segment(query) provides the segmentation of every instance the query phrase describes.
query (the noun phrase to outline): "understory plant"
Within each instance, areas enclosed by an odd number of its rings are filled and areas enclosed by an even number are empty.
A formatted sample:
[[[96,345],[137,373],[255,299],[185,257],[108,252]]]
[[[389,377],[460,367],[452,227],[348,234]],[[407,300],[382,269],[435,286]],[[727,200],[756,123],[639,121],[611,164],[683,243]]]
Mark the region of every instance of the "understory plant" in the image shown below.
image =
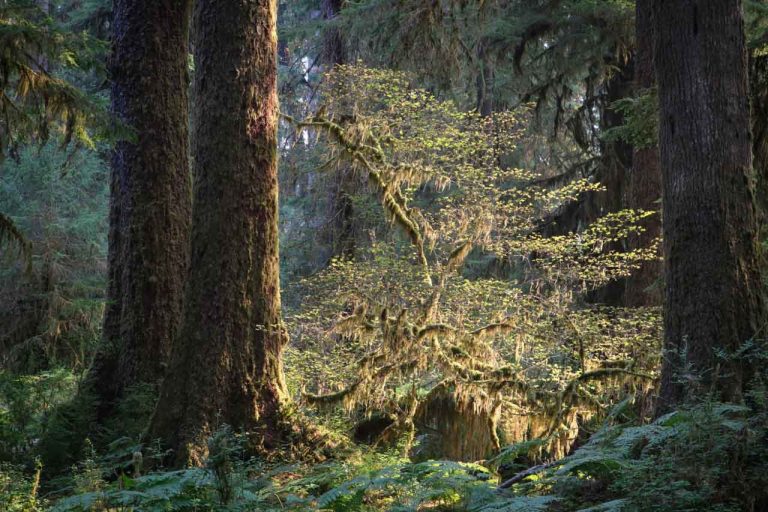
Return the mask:
[[[411,462],[392,451],[373,451],[364,447],[347,452],[343,458],[312,465],[298,464],[281,465],[243,457],[237,436],[225,427],[211,438],[211,454],[205,467],[145,474],[124,468],[112,482],[103,480],[95,462],[82,463],[78,472],[79,492],[53,503],[53,511],[115,510],[179,510],[342,511],[351,512],[439,510],[461,512],[518,511],[522,512],[673,511],[689,510],[718,512],[759,511],[768,503],[766,454],[768,423],[763,404],[751,407],[705,401],[675,411],[647,424],[638,424],[629,402],[615,406],[606,420],[585,445],[554,463],[539,465],[506,481],[494,470],[504,458],[530,448],[531,442],[510,445],[486,465],[448,461]],[[754,393],[765,399],[764,391]]]
[[[484,117],[475,112],[465,112],[423,90],[412,87],[403,73],[340,65],[329,74],[323,93],[326,103],[312,117],[293,121],[297,129],[325,138],[326,169],[342,166],[365,178],[392,228],[370,233],[370,244],[351,258],[338,258],[324,271],[300,282],[301,305],[287,316],[297,350],[291,356],[307,401],[317,405],[343,404],[348,412],[387,413],[393,420],[380,434],[379,441],[406,436],[405,452],[411,448],[419,418],[430,402],[449,397],[455,410],[482,418],[489,447],[476,460],[500,449],[505,433],[512,441],[534,437],[549,439],[541,454],[563,456],[575,438],[578,424],[628,393],[648,391],[656,361],[659,319],[657,310],[608,308],[586,304],[585,294],[629,274],[642,262],[657,257],[655,246],[624,252],[614,247],[627,237],[643,229],[638,222],[651,213],[626,210],[607,215],[580,231],[560,236],[543,236],[542,226],[559,208],[600,187],[586,179],[575,179],[557,186],[544,186],[541,175],[516,167],[516,146],[527,120],[525,111],[504,112]],[[309,353],[332,353],[345,369],[354,358],[356,371],[344,370],[339,378],[308,361]],[[476,272],[480,259],[504,269],[497,277]]]

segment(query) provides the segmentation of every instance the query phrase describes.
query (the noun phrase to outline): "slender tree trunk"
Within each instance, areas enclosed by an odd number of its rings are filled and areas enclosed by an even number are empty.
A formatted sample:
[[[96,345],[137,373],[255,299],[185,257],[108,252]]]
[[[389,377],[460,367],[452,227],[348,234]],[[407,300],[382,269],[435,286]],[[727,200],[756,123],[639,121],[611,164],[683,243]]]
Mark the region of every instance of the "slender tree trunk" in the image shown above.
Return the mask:
[[[331,248],[331,257],[341,257],[349,259],[353,259],[355,255],[356,237],[352,196],[355,194],[357,186],[354,173],[350,167],[345,165],[337,169],[330,189],[328,215],[328,232],[325,238]],[[329,70],[338,65],[347,64],[347,51],[343,31],[338,27],[329,22],[323,29],[322,40],[323,44],[322,53],[322,62]],[[343,5],[343,0],[322,0],[322,14],[325,21],[332,22],[339,14]]]
[[[744,359],[720,357],[720,353],[731,355],[755,336],[764,317],[757,249],[757,227],[753,179],[747,63],[741,1],[653,0],[656,35],[655,61],[660,103],[660,150],[663,181],[663,224],[665,267],[665,356],[663,365],[659,411],[669,410],[689,395],[712,391],[722,400],[739,401],[753,371]]]
[[[346,54],[346,47],[343,34],[340,28],[334,25],[327,25],[323,28],[322,41],[323,45],[322,52],[322,61],[331,67],[336,64],[344,64],[348,60]],[[321,6],[323,19],[330,22],[336,18],[342,9],[343,0],[322,0]]]
[[[188,153],[188,57],[189,2],[180,0],[115,0],[111,65],[112,91],[112,110],[118,119],[134,131],[135,140],[118,142],[114,152],[112,163],[108,273],[108,300],[104,321],[103,345],[91,370],[94,391],[99,395],[101,416],[105,416],[127,387],[139,383],[157,384],[162,375],[181,321],[183,290],[188,265],[191,204]]]
[[[476,84],[477,96],[476,107],[481,116],[486,117],[490,116],[495,110],[494,84],[495,80],[495,69],[493,60],[486,50],[486,41],[482,39],[478,42],[477,58],[481,66],[476,79]]]
[[[659,212],[659,213],[643,222],[644,232],[629,239],[629,246],[631,250],[647,247],[661,235],[660,201],[661,197],[661,171],[657,143],[646,147],[635,147],[632,159],[632,168],[629,174],[627,196],[627,207],[631,209]],[[650,91],[655,85],[655,71],[653,65],[653,43],[654,39],[651,0],[636,0],[636,52],[635,75],[637,89],[640,93]],[[661,287],[656,285],[664,270],[661,261],[644,262],[639,270],[627,279],[624,304],[631,307],[646,306],[657,306],[661,304]]]
[[[35,2],[38,7],[46,14],[50,14],[50,0],[36,0]]]
[[[632,165],[633,147],[623,140],[601,142],[601,153],[599,165],[599,180],[606,190],[593,193],[583,202],[582,210],[578,218],[586,225],[609,213],[617,212],[623,209],[628,175]],[[611,107],[616,101],[631,97],[634,93],[634,60],[629,60],[612,76],[606,85],[605,97],[601,117],[601,132],[624,125],[625,121],[623,113]],[[586,299],[590,302],[599,303],[615,306],[623,305],[625,285],[624,280],[615,280],[590,293]],[[624,248],[618,243],[613,243],[604,249],[610,251],[620,251]]]
[[[193,125],[194,191],[191,268],[186,298],[184,324],[148,435],[161,438],[174,450],[175,464],[200,464],[207,453],[206,437],[223,424],[253,433],[252,441],[266,449],[275,448],[281,439],[283,406],[288,397],[284,381],[281,356],[287,337],[281,322],[278,253],[277,124],[278,120],[277,75],[276,0],[197,0],[194,11],[196,68],[193,90],[195,108]]]

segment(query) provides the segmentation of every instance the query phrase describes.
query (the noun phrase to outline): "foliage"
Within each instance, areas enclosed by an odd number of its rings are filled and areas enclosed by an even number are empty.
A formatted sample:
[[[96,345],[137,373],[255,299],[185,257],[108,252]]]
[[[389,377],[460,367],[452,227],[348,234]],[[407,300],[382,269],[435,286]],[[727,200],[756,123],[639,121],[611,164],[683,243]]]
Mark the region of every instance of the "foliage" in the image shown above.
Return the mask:
[[[77,378],[70,371],[62,369],[24,376],[17,376],[5,371],[0,372],[0,460],[14,462],[18,464],[28,462],[34,453],[35,445],[46,431],[51,413],[59,406],[69,400],[76,390]]]
[[[579,233],[546,238],[538,233],[538,225],[559,207],[598,187],[582,179],[554,187],[537,186],[535,174],[508,165],[520,132],[520,123],[511,112],[484,118],[473,112],[463,112],[410,85],[406,76],[399,73],[338,65],[326,80],[326,103],[317,114],[297,123],[298,128],[326,134],[330,144],[326,168],[343,163],[367,179],[387,218],[397,228],[355,260],[335,260],[326,270],[297,284],[302,290],[301,308],[287,318],[303,345],[327,351],[337,344],[344,354],[357,356],[357,376],[346,376],[343,388],[328,389],[339,380],[328,374],[316,379],[324,388],[305,397],[313,404],[345,403],[347,410],[385,410],[399,419],[384,434],[413,436],[413,421],[419,407],[447,389],[460,407],[487,414],[494,426],[509,410],[537,419],[536,435],[547,437],[571,424],[576,415],[600,411],[601,385],[612,379],[619,387],[631,380],[649,378],[642,373],[653,368],[658,318],[652,311],[606,311],[580,306],[579,294],[629,273],[638,263],[655,257],[654,247],[632,252],[604,251],[605,247],[641,230],[637,223],[647,214],[627,211],[606,216]],[[471,253],[491,255],[520,269],[517,280],[473,279],[462,276],[465,260]],[[306,385],[310,368],[297,365]]]
[[[53,19],[41,11],[35,2],[23,0],[4,2],[0,14],[0,44],[3,49],[2,73],[0,73],[0,87],[4,93],[0,109],[2,113],[4,137],[0,153],[5,156],[22,141],[29,141],[31,137],[40,137],[45,141],[54,120],[61,123],[55,126],[63,131],[65,144],[74,139],[89,145],[93,143],[84,128],[88,119],[104,115],[84,94],[71,84],[52,73],[53,66],[84,70],[99,63],[98,55],[104,47],[85,33],[74,34],[63,30],[56,25]]]
[[[493,506],[499,502],[489,473],[481,466],[451,462],[432,461],[414,464],[390,455],[356,452],[344,461],[329,462],[311,466],[266,466],[256,460],[244,460],[233,448],[214,456],[218,461],[210,460],[205,468],[156,473],[130,477],[123,475],[114,483],[106,484],[97,477],[89,479],[91,490],[57,501],[53,511],[104,510],[114,507],[135,507],[142,510],[295,510],[363,511],[386,510],[401,511],[440,507],[446,510],[502,510]],[[552,498],[524,498],[520,501],[532,505],[519,510],[541,510]],[[237,447],[237,437],[224,430],[214,435],[211,442],[220,444],[225,438],[231,447]],[[221,492],[222,484],[228,487],[227,495]]]
[[[45,501],[38,498],[38,489],[40,481],[40,467],[37,468],[32,477],[27,476],[20,468],[4,463],[0,463],[0,502],[3,506],[5,511],[10,512],[37,512],[45,509]]]
[[[757,51],[757,55],[764,55],[768,50],[768,7],[765,3],[758,0],[746,0],[744,5],[746,28],[749,46],[752,51]]]
[[[575,140],[583,145],[588,141],[583,136],[596,135],[588,124],[595,114],[593,106],[601,100],[605,86],[617,71],[628,62],[634,48],[634,2],[626,0],[595,1],[573,0],[536,0],[528,2],[514,2],[508,7],[499,2],[489,27],[490,46],[498,51],[500,59],[505,59],[521,73],[523,98],[536,101],[539,108],[552,107],[552,123],[556,130],[561,127],[571,129]]]
[[[33,244],[29,270],[19,263],[6,266],[0,273],[0,357],[9,368],[26,371],[66,365],[78,373],[88,366],[100,331],[106,264],[106,239],[108,171],[102,159],[95,153],[80,149],[62,150],[50,143],[40,148],[26,147],[19,152],[18,159],[5,160],[0,178],[0,205]]]
[[[531,141],[528,151],[539,156],[532,161],[556,174],[586,177],[600,176],[599,161],[606,153],[600,142],[602,124],[615,98],[609,98],[611,84],[629,65],[634,47],[634,2],[627,0],[594,1],[574,0],[529,0],[468,2],[459,0],[443,0],[427,3],[418,1],[364,0],[346,3],[341,15],[341,24],[355,55],[369,65],[407,70],[416,74],[420,84],[441,96],[455,99],[463,106],[479,107],[484,96],[490,96],[496,110],[533,102],[538,123],[528,127],[533,139],[548,133],[541,141]]]
[[[103,510],[113,507],[132,507],[142,510],[269,510],[398,511],[444,510],[476,512],[507,511],[670,511],[689,510],[718,511],[759,510],[766,502],[766,439],[768,423],[762,404],[755,409],[729,404],[703,402],[644,425],[617,422],[618,414],[577,451],[506,489],[499,489],[494,473],[480,465],[441,461],[410,462],[388,454],[356,451],[339,460],[312,465],[269,466],[255,459],[244,459],[238,449],[238,437],[223,429],[212,438],[212,444],[226,442],[228,449],[219,453],[203,468],[128,476],[124,473],[112,484],[93,476],[78,495],[57,501],[53,510]],[[230,487],[226,499],[220,490],[223,482]],[[755,391],[756,402],[765,399],[764,391]]]
[[[85,32],[73,33],[63,29],[31,0],[11,0],[0,4],[0,133],[0,160],[14,155],[23,144],[47,142],[51,133],[60,133],[63,147],[71,142],[93,148],[95,142],[86,127],[98,127],[105,135],[110,124],[104,110],[94,98],[63,77],[67,74],[80,73],[99,65],[104,46]],[[26,254],[28,245],[20,230],[11,223],[6,212],[0,218],[0,242],[4,242],[3,247],[13,240]]]
[[[687,510],[718,511],[757,510],[766,503],[765,456],[767,427],[764,404],[753,410],[743,406],[706,402],[668,414],[647,425],[608,425],[591,437],[587,444],[542,474],[516,485],[513,489],[516,493],[558,495],[565,510],[593,510],[672,511]],[[764,391],[756,391],[760,401],[765,399]]]
[[[16,157],[4,160],[0,180],[0,204],[32,244],[29,267],[4,257],[6,265],[0,272],[0,358],[4,369],[0,394],[2,459],[22,464],[37,456],[44,462],[46,475],[62,471],[78,456],[93,415],[93,402],[87,395],[78,396],[80,376],[89,366],[100,335],[106,265],[107,167],[99,154],[85,148],[62,148],[50,141],[46,145],[20,148]],[[125,418],[135,417],[138,408]],[[131,424],[124,421],[121,429]]]
[[[608,140],[624,140],[635,148],[640,149],[654,146],[658,138],[658,128],[657,124],[658,112],[658,98],[655,90],[638,91],[635,97],[618,100],[611,107],[622,114],[625,120],[624,125],[604,131],[604,138]]]
[[[0,188],[0,247],[9,254],[10,240],[23,241],[30,269],[9,258],[0,273],[0,506],[12,511],[156,510],[513,511],[683,510],[724,511],[768,509],[768,422],[765,393],[758,381],[745,406],[703,401],[649,423],[659,358],[660,312],[657,308],[627,309],[588,304],[587,294],[626,275],[656,254],[656,246],[628,252],[621,249],[626,239],[637,234],[648,212],[615,211],[554,237],[547,226],[571,205],[600,190],[597,168],[606,143],[622,140],[641,148],[655,139],[656,91],[636,91],[617,101],[608,101],[608,86],[627,65],[633,50],[633,2],[624,0],[463,1],[349,0],[338,19],[324,20],[313,1],[281,1],[280,72],[283,123],[281,135],[281,266],[291,343],[286,362],[290,391],[316,406],[313,418],[347,432],[357,420],[384,417],[386,428],[375,433],[376,449],[358,446],[320,464],[285,464],[246,457],[243,436],[225,427],[211,437],[205,466],[172,471],[162,467],[163,453],[140,442],[157,395],[151,387],[130,388],[111,417],[93,432],[98,403],[77,389],[99,336],[105,274],[107,170],[97,125],[103,122],[103,45],[93,39],[110,33],[108,0],[61,0],[46,17],[30,2],[4,2],[0,8],[0,46],[7,47],[1,81],[7,104],[19,111],[5,120]],[[453,429],[451,443],[487,434],[493,445],[478,463],[420,460],[434,426],[455,421],[460,414],[490,420]],[[341,27],[350,53],[367,63],[410,70],[411,74],[356,65],[327,70],[321,61],[317,35],[326,27]],[[350,201],[354,215],[355,252],[334,258],[326,232],[337,210],[338,193]],[[745,0],[746,23],[752,56],[765,54],[766,8],[763,1]],[[495,113],[484,117],[474,111],[485,88],[493,92]],[[607,130],[602,121],[613,110],[624,123]],[[47,138],[57,132],[69,145],[63,150]]]

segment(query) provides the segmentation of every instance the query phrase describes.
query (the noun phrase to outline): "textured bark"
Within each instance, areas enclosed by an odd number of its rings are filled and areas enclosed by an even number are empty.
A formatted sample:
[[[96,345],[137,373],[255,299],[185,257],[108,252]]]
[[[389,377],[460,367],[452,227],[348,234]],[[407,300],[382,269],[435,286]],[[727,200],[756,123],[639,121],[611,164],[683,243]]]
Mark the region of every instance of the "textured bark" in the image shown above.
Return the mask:
[[[281,322],[278,253],[277,123],[278,119],[277,77],[276,0],[235,0],[223,3],[212,0],[197,0],[194,11],[196,71],[193,84],[194,112],[193,120],[194,196],[191,267],[182,330],[148,435],[161,438],[174,452],[175,464],[200,464],[206,454],[206,437],[223,424],[253,433],[252,442],[266,449],[275,448],[281,439],[283,406],[287,398],[281,356],[287,337]]]
[[[657,144],[647,147],[635,148],[632,158],[632,167],[627,184],[627,207],[636,210],[655,211],[659,214],[649,218],[643,222],[644,232],[629,239],[629,246],[631,250],[647,247],[661,235],[660,201],[661,197],[661,171]],[[651,0],[636,0],[636,47],[635,70],[636,87],[639,92],[647,91],[655,87],[655,73],[653,65],[653,30]],[[644,306],[657,306],[661,304],[661,287],[658,283],[663,271],[662,261],[646,262],[626,280],[624,304],[631,307]]]
[[[768,55],[752,52],[750,59],[750,85],[752,100],[752,115],[754,167],[757,180],[758,217],[761,230],[761,238],[765,238],[768,233]]]
[[[162,376],[181,321],[184,282],[188,266],[191,205],[188,153],[188,60],[189,2],[176,0],[115,0],[114,5],[113,40],[111,61],[112,109],[117,118],[135,132],[135,140],[118,142],[113,155],[110,200],[108,300],[104,321],[103,344],[91,371],[95,391],[101,400],[101,417],[108,413],[112,404],[130,386],[141,382],[156,384]]]
[[[745,360],[718,357],[719,352],[732,354],[755,335],[764,317],[757,252],[757,227],[753,179],[746,50],[740,0],[720,0],[716,2],[689,0],[670,1],[653,0],[656,37],[655,64],[660,100],[660,151],[663,180],[665,280],[665,356],[663,365],[659,411],[666,411],[690,395],[713,391],[721,400],[738,401],[753,372]],[[683,385],[679,378],[684,369],[693,370]]]

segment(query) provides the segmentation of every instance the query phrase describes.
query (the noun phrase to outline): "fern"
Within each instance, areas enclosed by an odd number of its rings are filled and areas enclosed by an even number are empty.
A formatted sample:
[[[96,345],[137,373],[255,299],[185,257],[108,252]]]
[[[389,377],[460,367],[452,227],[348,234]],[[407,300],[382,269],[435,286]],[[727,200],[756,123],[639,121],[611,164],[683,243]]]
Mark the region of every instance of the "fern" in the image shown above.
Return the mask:
[[[473,512],[542,512],[550,510],[552,506],[560,500],[560,497],[550,496],[538,496],[530,497],[522,496],[504,500],[498,500],[487,505],[475,506],[471,503],[467,510]]]
[[[577,512],[622,512],[628,504],[628,500],[624,499],[617,499],[590,507],[578,510]]]

